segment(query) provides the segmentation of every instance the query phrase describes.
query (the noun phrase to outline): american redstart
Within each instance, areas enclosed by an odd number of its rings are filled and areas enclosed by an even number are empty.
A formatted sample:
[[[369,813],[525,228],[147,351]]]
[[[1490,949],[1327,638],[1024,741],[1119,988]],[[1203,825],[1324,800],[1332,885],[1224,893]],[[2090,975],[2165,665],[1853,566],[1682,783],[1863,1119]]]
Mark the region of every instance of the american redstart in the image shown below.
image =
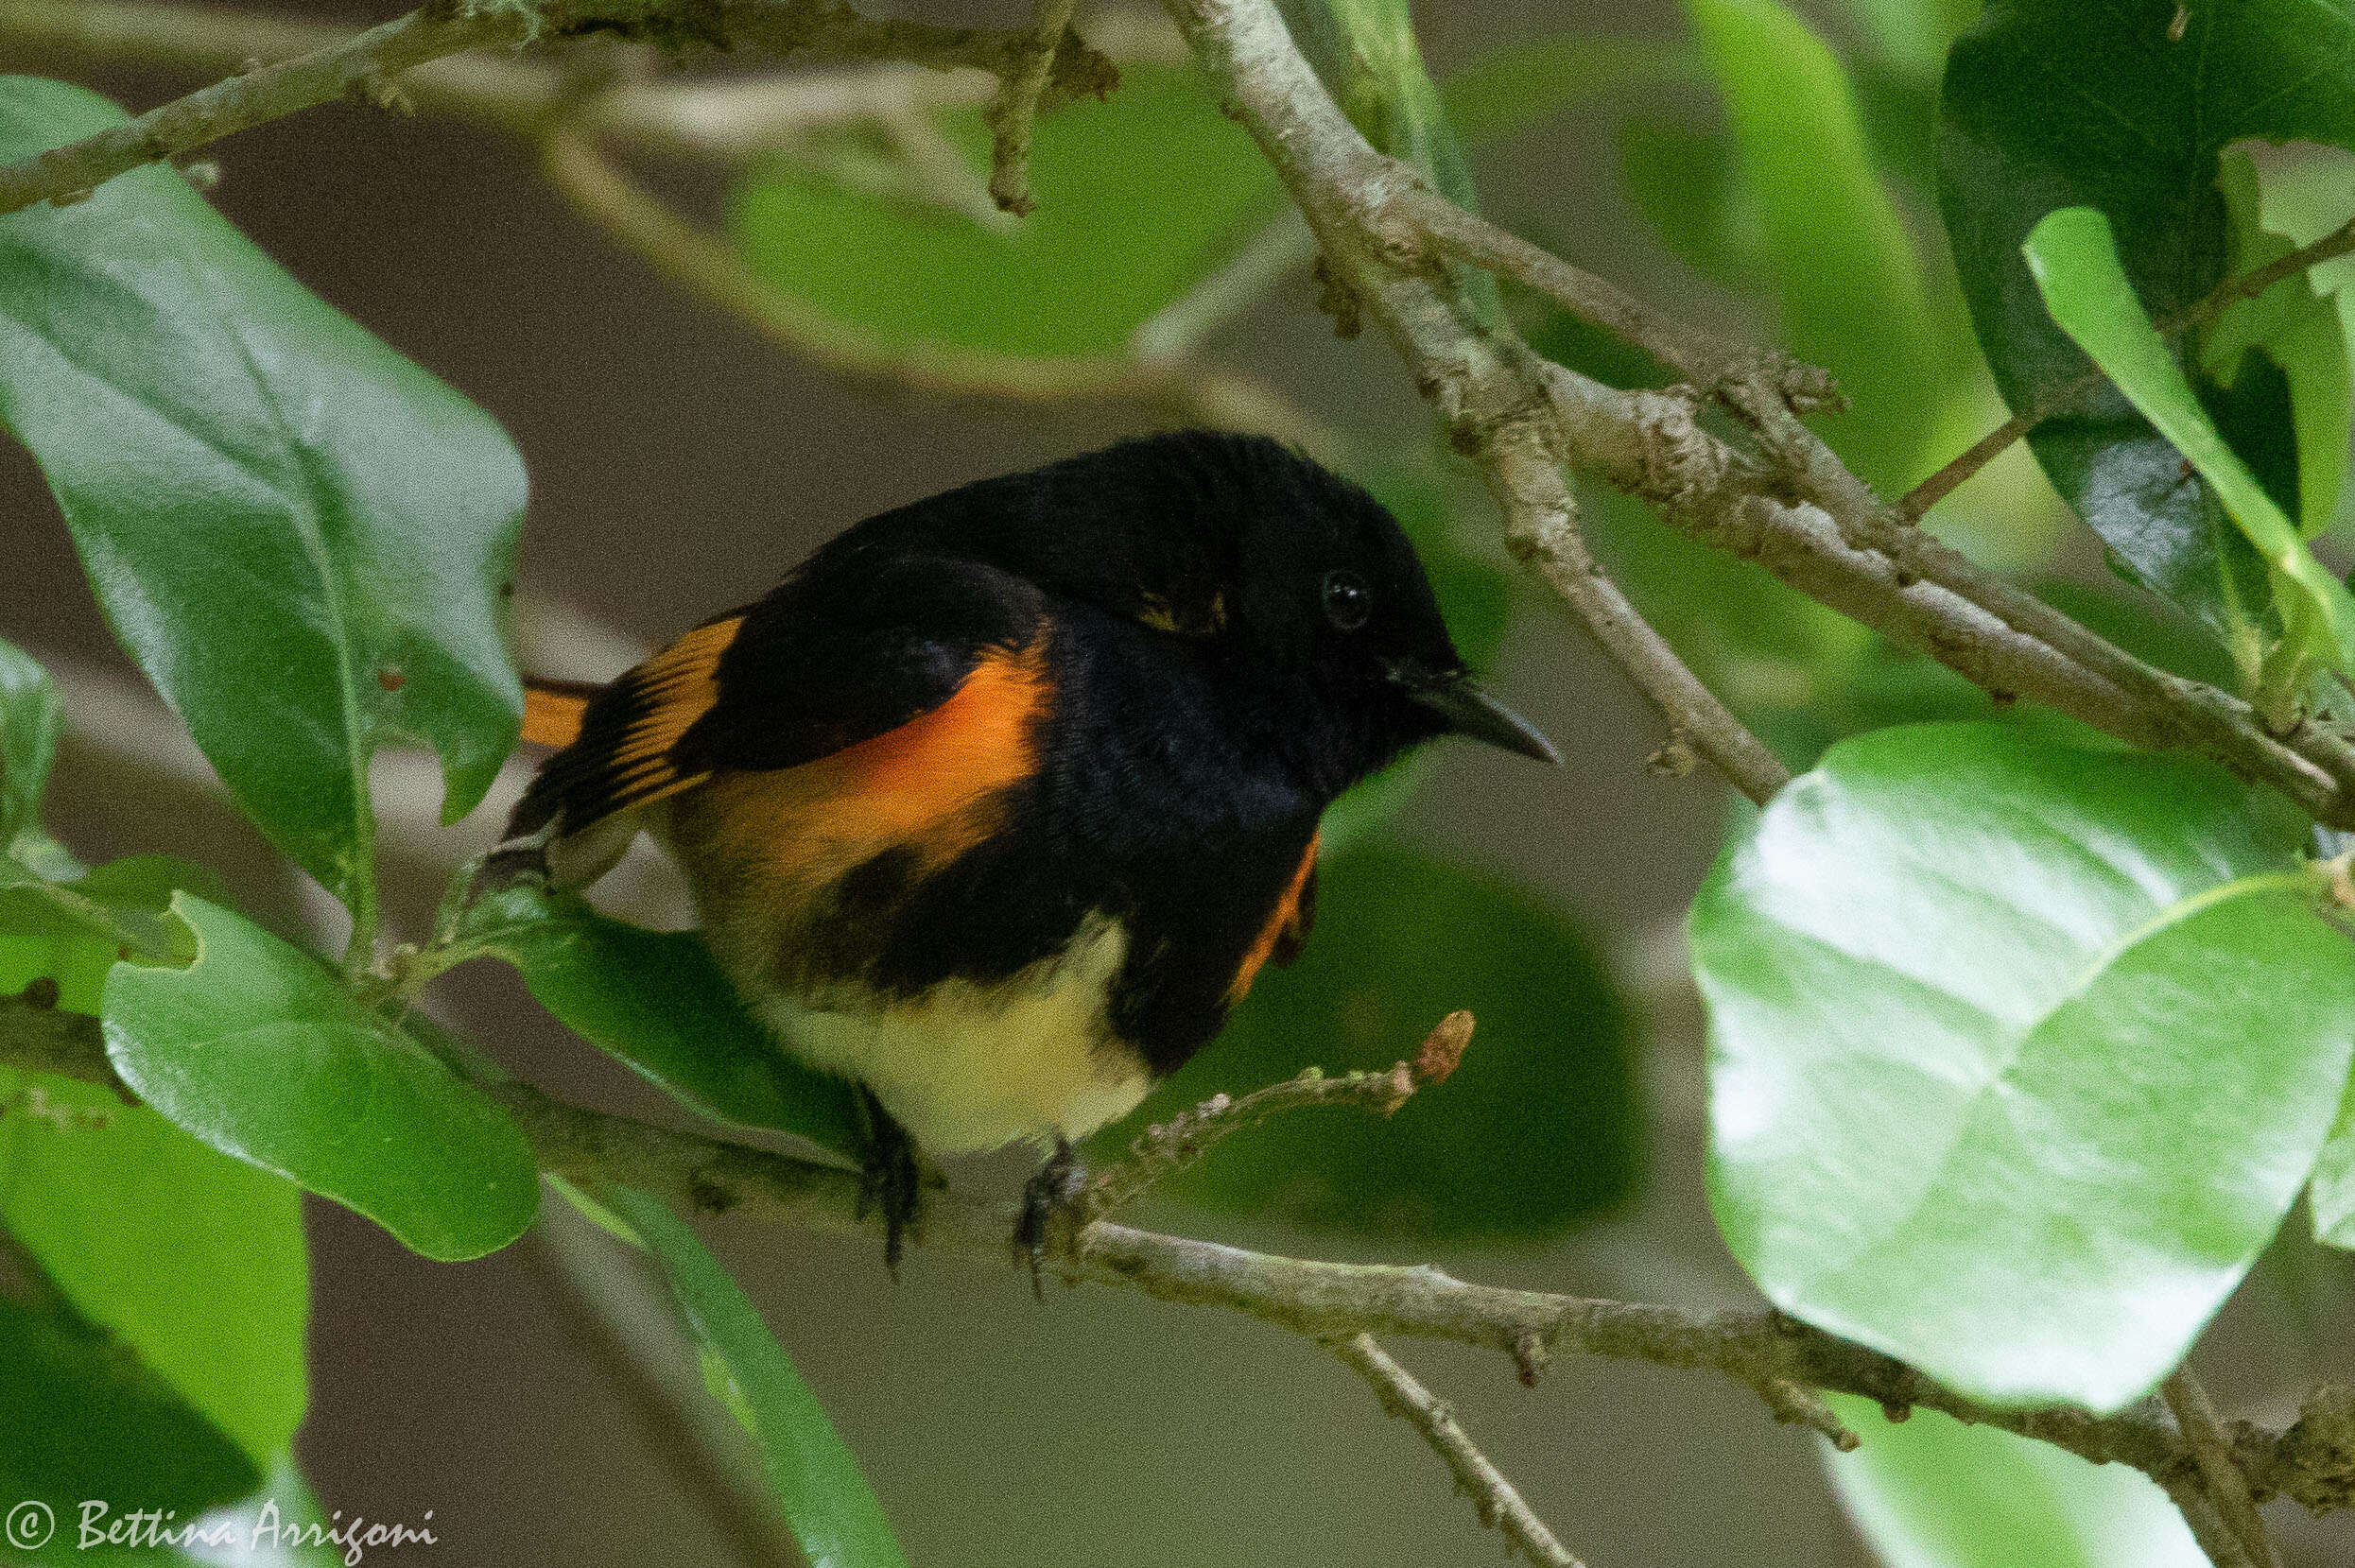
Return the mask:
[[[1344,790],[1424,740],[1451,732],[1558,763],[1550,743],[1466,675],[1415,550],[1391,513],[1357,486],[1268,439],[1183,431],[968,485],[866,520],[831,540],[759,603],[712,618],[603,688],[535,684],[525,738],[557,746],[515,808],[495,861],[575,887],[603,874],[641,829],[656,837],[685,872],[710,948],[753,1010],[794,1057],[859,1083],[870,1124],[866,1191],[883,1206],[893,1264],[922,1185],[917,1152],[979,1151],[1028,1137],[1057,1151],[1030,1189],[1020,1241],[1035,1261],[1048,1210],[1075,1188],[1070,1141],[1120,1115],[1212,1038],[1267,962],[1289,962],[1309,935],[1320,815]]]

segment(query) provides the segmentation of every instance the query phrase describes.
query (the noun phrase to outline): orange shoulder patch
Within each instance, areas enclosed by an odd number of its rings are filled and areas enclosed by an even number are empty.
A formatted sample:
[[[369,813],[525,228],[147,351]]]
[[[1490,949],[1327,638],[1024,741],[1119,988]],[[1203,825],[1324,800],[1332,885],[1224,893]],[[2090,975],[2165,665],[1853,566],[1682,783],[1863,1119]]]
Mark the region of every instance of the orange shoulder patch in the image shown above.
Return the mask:
[[[929,872],[986,839],[1003,819],[1002,792],[1030,777],[1037,766],[1036,730],[1053,699],[1043,639],[1015,651],[986,652],[952,696],[931,710],[892,730],[800,767],[771,771],[722,771],[674,807],[669,835],[708,887],[736,884],[752,898],[786,907],[878,854],[896,849],[913,853],[915,875]]]

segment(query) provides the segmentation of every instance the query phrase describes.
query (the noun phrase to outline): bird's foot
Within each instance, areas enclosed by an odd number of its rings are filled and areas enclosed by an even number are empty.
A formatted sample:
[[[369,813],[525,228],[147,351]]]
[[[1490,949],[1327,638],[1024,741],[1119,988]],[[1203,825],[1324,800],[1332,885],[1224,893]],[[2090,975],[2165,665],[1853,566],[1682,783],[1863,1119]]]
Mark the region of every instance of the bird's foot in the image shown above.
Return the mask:
[[[862,1084],[858,1089],[865,1136],[857,1215],[862,1221],[871,1209],[880,1208],[885,1223],[885,1262],[895,1282],[906,1236],[918,1221],[926,1175],[922,1155],[911,1135],[888,1112],[871,1090]]]
[[[1087,1173],[1083,1163],[1066,1139],[1058,1134],[1055,1151],[1025,1185],[1023,1202],[1013,1238],[1014,1263],[1029,1265],[1035,1297],[1043,1301],[1042,1267],[1048,1238],[1058,1219],[1075,1229],[1087,1218],[1082,1200],[1087,1189]]]

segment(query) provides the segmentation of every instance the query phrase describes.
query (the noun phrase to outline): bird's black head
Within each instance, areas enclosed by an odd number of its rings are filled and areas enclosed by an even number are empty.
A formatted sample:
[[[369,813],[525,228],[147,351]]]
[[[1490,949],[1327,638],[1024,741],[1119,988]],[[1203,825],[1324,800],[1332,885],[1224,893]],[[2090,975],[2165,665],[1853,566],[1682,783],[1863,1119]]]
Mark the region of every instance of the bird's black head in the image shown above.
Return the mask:
[[[1090,603],[1179,641],[1200,663],[1258,740],[1285,753],[1310,787],[1334,795],[1419,741],[1452,731],[1553,763],[1560,760],[1546,739],[1471,680],[1454,646],[1419,558],[1394,517],[1362,489],[1270,439],[1189,430],[1135,439],[1026,473],[985,481],[928,504],[930,524],[960,545],[1055,593]]]

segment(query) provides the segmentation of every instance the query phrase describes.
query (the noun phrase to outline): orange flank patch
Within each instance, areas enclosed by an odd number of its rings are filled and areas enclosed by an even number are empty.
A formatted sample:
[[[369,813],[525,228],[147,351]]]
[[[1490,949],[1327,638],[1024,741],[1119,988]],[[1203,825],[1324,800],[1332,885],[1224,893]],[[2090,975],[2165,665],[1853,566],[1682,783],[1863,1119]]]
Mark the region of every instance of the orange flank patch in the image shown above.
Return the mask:
[[[588,699],[583,696],[534,687],[527,687],[521,738],[524,744],[552,748],[568,747],[578,736]]]
[[[910,875],[926,874],[989,836],[1003,818],[1002,791],[1030,777],[1036,767],[1036,728],[1052,696],[1041,641],[1016,652],[986,652],[955,693],[934,709],[881,734],[789,770],[719,773],[673,806],[668,835],[702,887],[761,924],[785,920],[810,895],[877,854],[901,848],[914,853]]]
[[[1307,913],[1304,902],[1316,863],[1321,836],[1312,836],[1286,889],[1275,904],[1269,920],[1246,954],[1227,992],[1228,1006],[1238,1004],[1245,997],[1262,968],[1282,945],[1295,952],[1307,935]]]

